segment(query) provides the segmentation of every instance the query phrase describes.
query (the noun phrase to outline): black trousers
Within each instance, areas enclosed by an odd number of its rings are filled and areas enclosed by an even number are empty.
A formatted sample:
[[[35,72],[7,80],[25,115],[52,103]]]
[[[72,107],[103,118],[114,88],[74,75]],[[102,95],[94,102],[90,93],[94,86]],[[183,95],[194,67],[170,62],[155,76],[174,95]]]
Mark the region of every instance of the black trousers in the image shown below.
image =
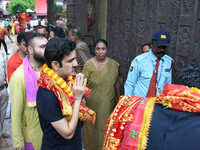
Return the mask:
[[[6,53],[8,52],[7,47],[7,46],[4,39],[0,39],[0,46],[1,48],[1,44],[2,42]]]

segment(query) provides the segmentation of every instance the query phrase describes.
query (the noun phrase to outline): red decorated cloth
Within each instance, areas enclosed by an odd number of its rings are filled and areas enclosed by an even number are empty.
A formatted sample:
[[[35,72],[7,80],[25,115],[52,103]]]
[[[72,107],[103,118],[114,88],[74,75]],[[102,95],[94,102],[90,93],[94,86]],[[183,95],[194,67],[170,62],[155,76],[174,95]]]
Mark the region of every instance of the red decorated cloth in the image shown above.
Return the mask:
[[[120,149],[121,145],[122,138],[124,134],[125,125],[132,120],[133,120],[134,115],[132,115],[136,112],[139,105],[139,102],[144,98],[132,96],[121,96],[117,105],[115,109],[107,120],[104,134],[104,138],[103,149],[106,150],[117,149],[115,150]],[[138,118],[138,123],[141,122],[140,118]]]
[[[183,85],[169,84],[169,83],[165,85],[163,90],[157,98],[156,104],[157,103],[161,104],[164,106],[175,110],[189,112],[200,112],[200,90],[197,88],[191,88],[191,89]]]
[[[189,89],[188,87],[181,85],[170,84],[166,84],[163,90],[158,97],[146,98],[137,97],[133,96],[121,96],[119,102],[110,116],[107,121],[106,124],[104,135],[103,150],[119,150],[117,149],[125,150],[139,150],[147,148],[148,140],[148,136],[150,127],[150,123],[152,118],[155,103],[161,104],[165,107],[180,111],[191,112],[200,112],[200,90],[197,88],[193,88]]]

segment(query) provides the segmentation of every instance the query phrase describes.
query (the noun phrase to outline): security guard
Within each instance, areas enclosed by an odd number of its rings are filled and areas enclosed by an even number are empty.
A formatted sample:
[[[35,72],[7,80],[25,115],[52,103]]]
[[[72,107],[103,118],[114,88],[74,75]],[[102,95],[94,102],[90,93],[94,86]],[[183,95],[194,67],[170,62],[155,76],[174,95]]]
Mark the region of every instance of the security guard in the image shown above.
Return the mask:
[[[5,148],[9,147],[9,145],[5,140],[5,138],[10,138],[11,136],[7,133],[3,133],[3,126],[6,115],[7,105],[8,105],[9,97],[7,89],[8,84],[7,83],[6,77],[5,62],[3,55],[3,52],[0,52],[0,150],[1,148]]]
[[[157,96],[163,89],[163,86],[167,83],[171,83],[172,77],[172,69],[173,59],[167,55],[165,54],[168,50],[170,42],[170,37],[168,33],[166,31],[162,30],[157,30],[153,35],[153,37],[151,43],[151,47],[152,47],[149,52],[145,53],[142,54],[136,57],[132,62],[130,68],[124,88],[125,88],[125,95],[133,95],[141,97]],[[154,95],[149,94],[151,90],[155,91],[155,95],[153,94]],[[152,82],[155,82],[155,86],[150,86],[154,83]]]

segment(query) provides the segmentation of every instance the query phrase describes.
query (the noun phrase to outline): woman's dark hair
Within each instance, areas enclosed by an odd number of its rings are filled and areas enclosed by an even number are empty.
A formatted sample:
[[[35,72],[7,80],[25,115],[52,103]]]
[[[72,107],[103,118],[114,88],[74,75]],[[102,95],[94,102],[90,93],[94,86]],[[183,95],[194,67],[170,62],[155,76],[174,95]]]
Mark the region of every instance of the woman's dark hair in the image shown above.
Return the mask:
[[[51,30],[54,32],[54,36],[57,37],[61,38],[65,38],[65,34],[64,30],[60,27],[55,27]]]
[[[150,43],[146,43],[142,45],[142,50],[144,47],[144,46],[148,45],[150,47],[151,49],[151,47]]]
[[[94,45],[94,49],[98,43],[103,43],[107,46],[105,47],[108,48],[108,42],[107,41],[103,39],[100,39],[96,41]]]
[[[175,83],[177,84],[184,85],[190,87],[195,87],[200,88],[200,66],[198,65],[187,65],[181,69],[177,74],[175,79]]]
[[[61,38],[53,38],[49,40],[45,49],[45,54],[44,52],[45,60],[45,61],[48,67],[52,69],[51,63],[52,61],[56,61],[59,62],[60,66],[61,67],[62,67],[62,63],[61,63],[65,56],[68,56],[74,49],[75,51],[75,48],[76,44],[70,40],[69,39]]]

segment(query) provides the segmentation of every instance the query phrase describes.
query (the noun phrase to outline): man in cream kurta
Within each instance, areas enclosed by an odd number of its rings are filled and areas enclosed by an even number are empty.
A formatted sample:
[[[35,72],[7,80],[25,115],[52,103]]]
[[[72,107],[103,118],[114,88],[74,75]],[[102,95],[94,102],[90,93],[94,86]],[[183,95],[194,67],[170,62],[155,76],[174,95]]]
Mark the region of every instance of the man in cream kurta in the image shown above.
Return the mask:
[[[44,63],[44,53],[47,41],[46,37],[44,35],[36,33],[31,33],[27,40],[27,44],[28,56],[24,60],[23,64],[15,71],[11,77],[10,82],[10,88],[11,110],[12,127],[13,143],[13,147],[17,150],[40,150],[42,142],[42,136],[43,136],[39,121],[38,114],[36,106],[37,80],[40,74],[40,72]],[[29,101],[30,97],[33,99],[33,101]]]
[[[39,122],[38,114],[37,109],[36,107],[28,107],[27,105],[25,80],[24,77],[24,65],[22,64],[13,74],[11,77],[10,83],[9,88],[10,86],[10,91],[12,120],[12,127],[13,145],[15,148],[20,147],[24,145],[24,143],[32,143],[34,148],[39,150],[42,142],[42,131]],[[39,77],[40,74],[40,70],[36,71],[36,72]]]

